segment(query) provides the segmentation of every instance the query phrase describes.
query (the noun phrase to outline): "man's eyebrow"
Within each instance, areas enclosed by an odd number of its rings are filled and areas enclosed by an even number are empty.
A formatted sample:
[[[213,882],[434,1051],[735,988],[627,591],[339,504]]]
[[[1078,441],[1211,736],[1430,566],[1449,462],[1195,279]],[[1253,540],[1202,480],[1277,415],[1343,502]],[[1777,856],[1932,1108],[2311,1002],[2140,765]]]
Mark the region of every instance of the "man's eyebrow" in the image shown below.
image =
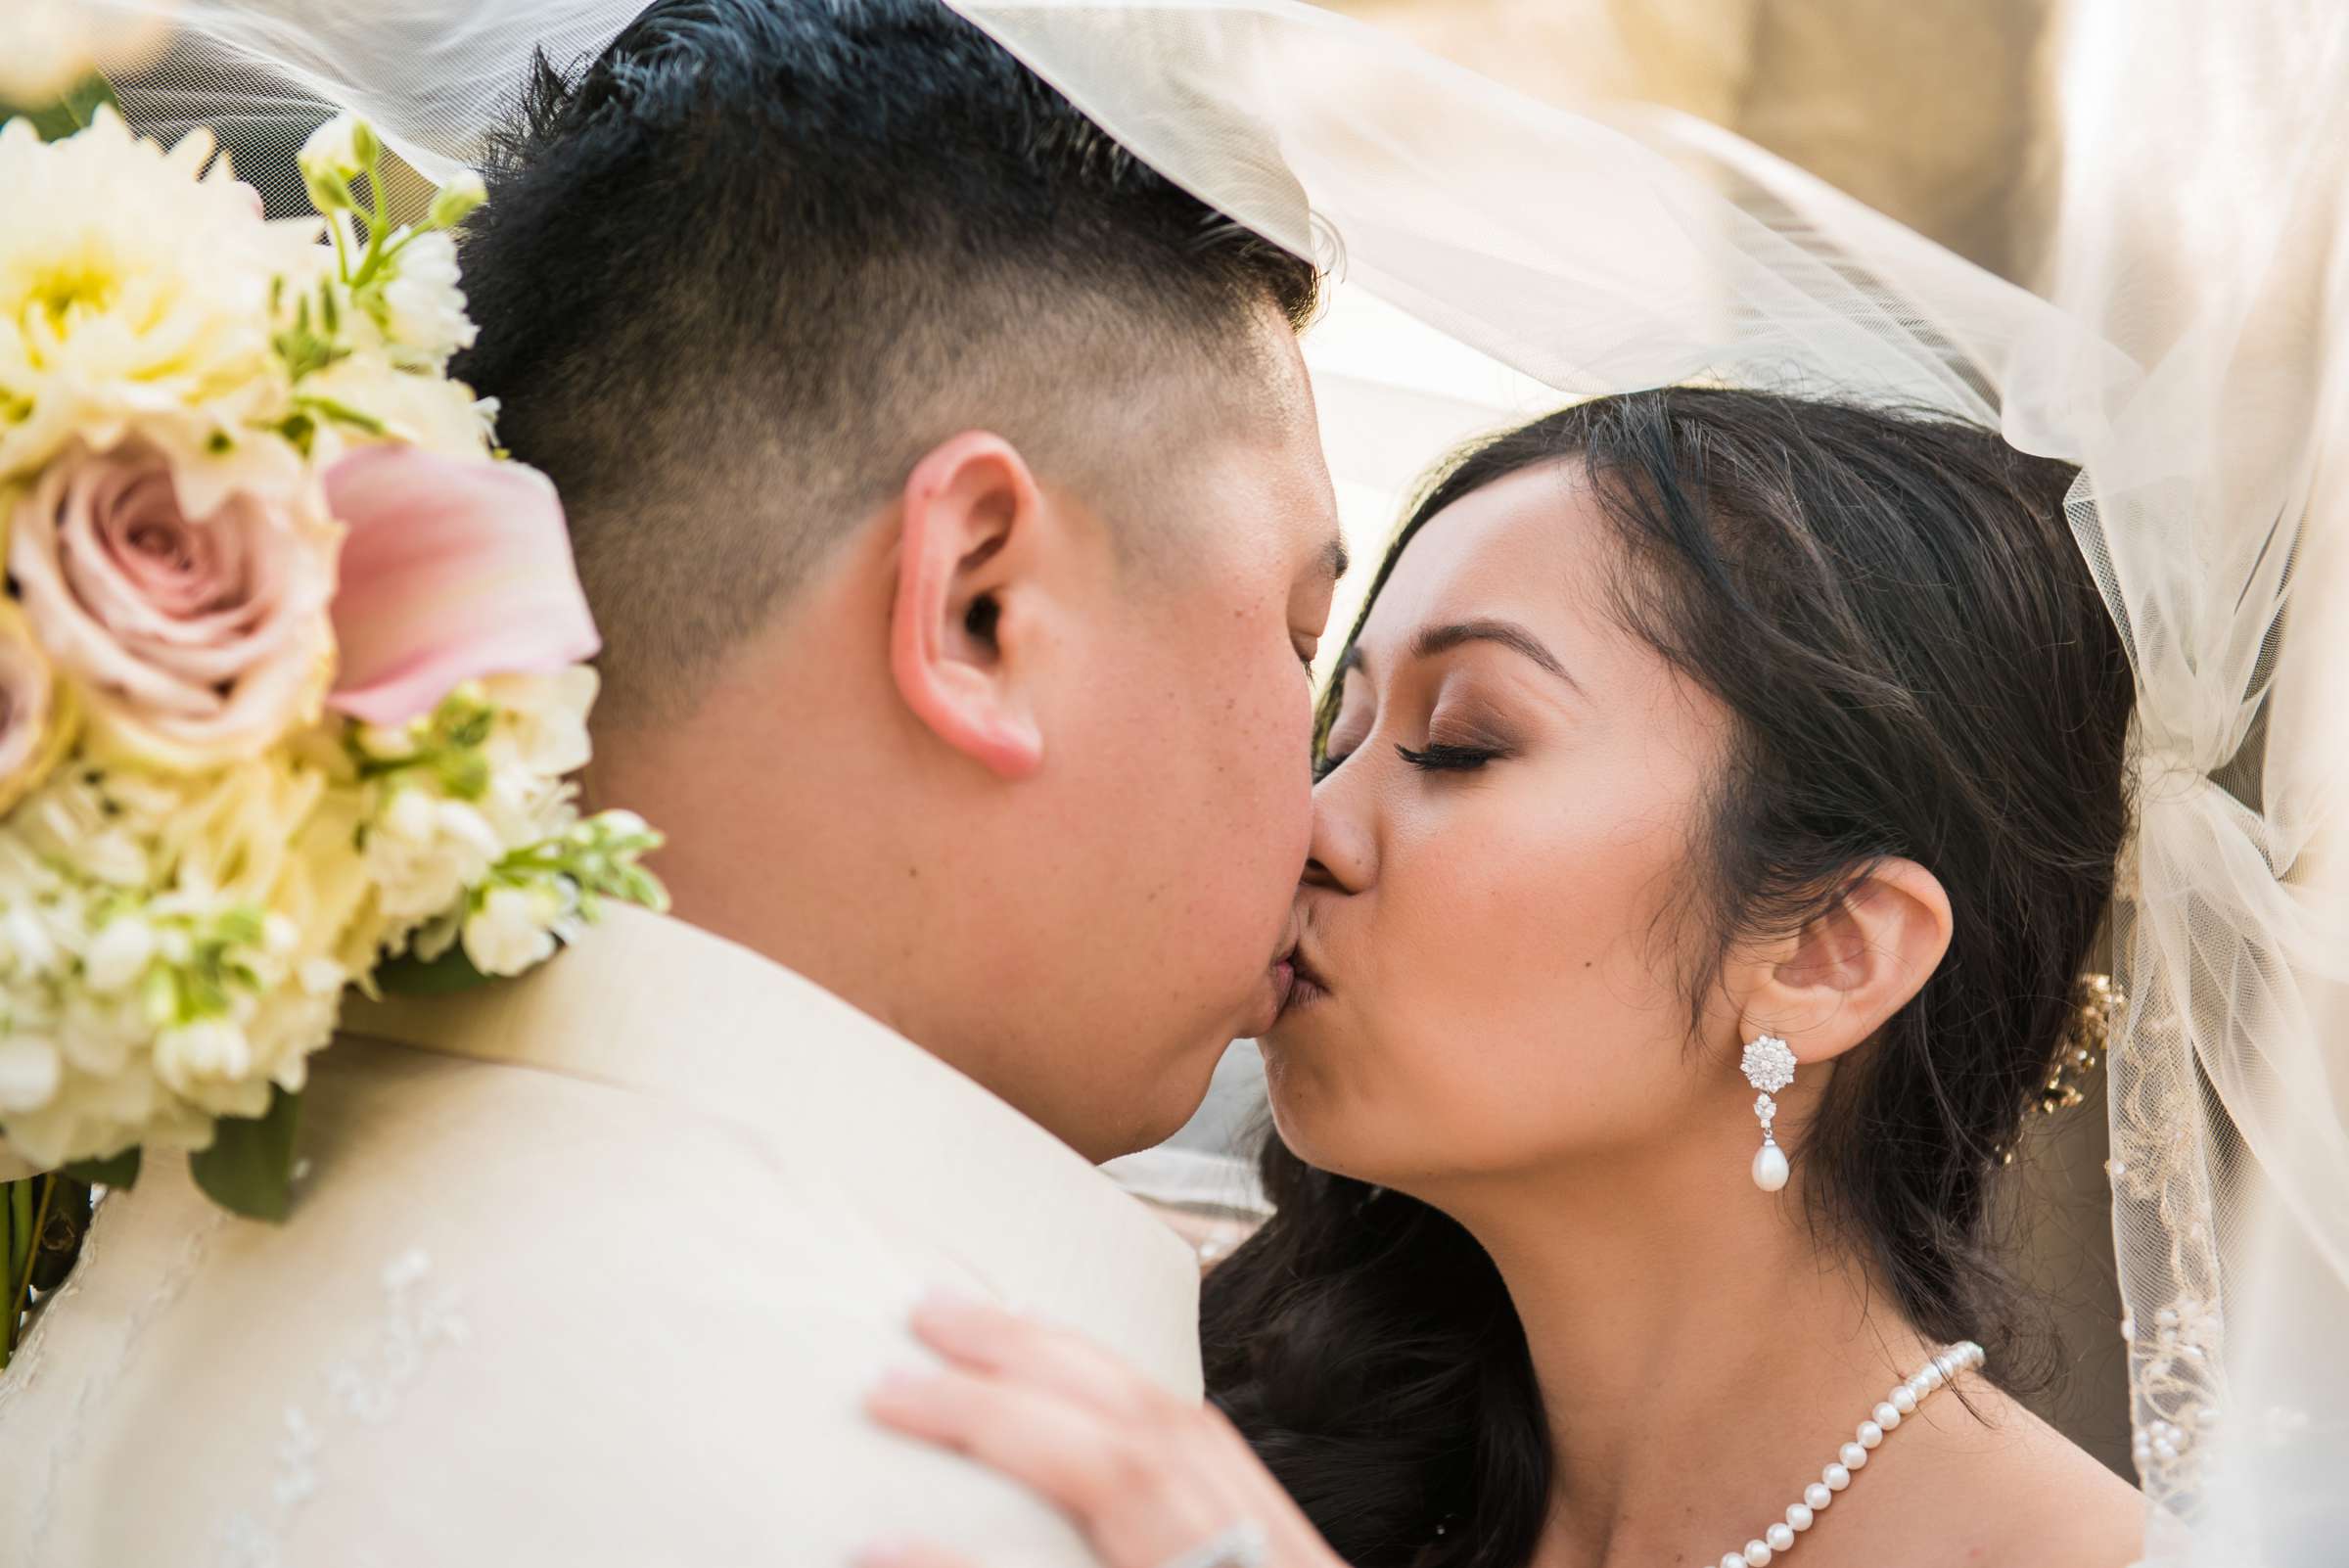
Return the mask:
[[[1351,566],[1351,557],[1341,536],[1332,535],[1322,547],[1321,561],[1332,581],[1344,578]]]
[[[1488,642],[1514,650],[1580,691],[1580,686],[1558,659],[1535,635],[1521,625],[1505,621],[1484,619],[1425,627],[1413,638],[1412,651],[1415,658],[1426,659],[1470,642]]]

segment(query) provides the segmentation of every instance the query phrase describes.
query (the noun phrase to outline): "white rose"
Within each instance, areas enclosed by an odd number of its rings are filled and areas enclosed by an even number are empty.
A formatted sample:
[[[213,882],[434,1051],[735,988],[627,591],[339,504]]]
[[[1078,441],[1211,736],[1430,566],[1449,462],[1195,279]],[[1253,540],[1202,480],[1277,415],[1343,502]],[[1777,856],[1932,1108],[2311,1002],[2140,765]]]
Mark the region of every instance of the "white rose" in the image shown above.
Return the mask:
[[[483,683],[487,701],[504,712],[516,761],[525,769],[550,779],[576,772],[590,761],[591,749],[587,720],[598,691],[598,675],[592,666],[574,665],[551,674],[509,674],[490,677]]]
[[[478,809],[462,802],[437,798],[418,788],[402,788],[392,796],[368,836],[365,853],[369,873],[378,886],[380,906],[387,916],[402,921],[422,919],[447,910],[469,888],[479,883],[505,850],[493,828]]]
[[[61,1078],[61,1064],[58,1052],[48,1040],[19,1036],[0,1040],[0,1111],[19,1112],[36,1110],[46,1105],[56,1093]]]
[[[9,910],[0,920],[0,964],[5,964],[21,977],[43,976],[53,971],[61,961],[59,947],[46,924],[34,908],[21,906]]]
[[[156,949],[154,931],[145,920],[135,915],[120,915],[110,921],[96,933],[84,956],[85,982],[93,992],[103,995],[117,992],[136,982],[146,971]]]
[[[477,330],[466,314],[454,241],[446,232],[431,231],[416,235],[400,249],[394,262],[395,273],[382,290],[389,316],[386,327],[391,340],[417,359],[438,369],[456,350],[473,345]]]
[[[246,1030],[257,1065],[265,1072],[266,1082],[255,1083],[253,1093],[259,1111],[266,1111],[268,1081],[297,1093],[305,1086],[308,1057],[330,1040],[341,1004],[340,990],[312,991],[299,984],[274,989],[263,996]]]
[[[210,1018],[165,1030],[157,1038],[153,1059],[158,1079],[182,1095],[191,1093],[202,1084],[243,1079],[253,1068],[252,1050],[240,1027],[225,1018]]]
[[[155,1026],[138,996],[103,998],[94,995],[69,996],[65,1006],[47,1033],[58,1043],[69,1067],[80,1074],[107,1081],[123,1074],[136,1052],[150,1043]],[[87,1085],[77,1084],[77,1093]]]
[[[476,968],[484,975],[513,976],[535,966],[553,954],[557,943],[548,928],[563,914],[561,901],[545,890],[509,887],[492,888],[484,899],[482,907],[465,921],[462,937],[464,949]]]

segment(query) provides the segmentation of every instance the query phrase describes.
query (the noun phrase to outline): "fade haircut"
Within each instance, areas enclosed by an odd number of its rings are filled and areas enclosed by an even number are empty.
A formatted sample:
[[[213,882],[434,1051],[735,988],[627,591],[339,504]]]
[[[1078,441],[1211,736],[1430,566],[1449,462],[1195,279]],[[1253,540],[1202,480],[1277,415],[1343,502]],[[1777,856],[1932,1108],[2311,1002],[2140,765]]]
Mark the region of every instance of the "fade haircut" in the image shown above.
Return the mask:
[[[726,646],[770,620],[830,547],[898,491],[922,453],[962,429],[987,428],[1015,442],[1044,482],[1068,487],[1124,532],[1166,524],[1176,461],[1214,422],[1244,418],[1250,383],[1272,386],[1270,352],[1314,307],[1318,277],[1310,263],[1228,219],[1142,164],[991,39],[936,0],[660,0],[594,60],[562,72],[540,57],[515,121],[494,141],[487,203],[464,239],[465,282],[482,336],[457,372],[501,404],[500,438],[561,486],[585,585],[605,635],[606,711],[634,723],[677,710]]]

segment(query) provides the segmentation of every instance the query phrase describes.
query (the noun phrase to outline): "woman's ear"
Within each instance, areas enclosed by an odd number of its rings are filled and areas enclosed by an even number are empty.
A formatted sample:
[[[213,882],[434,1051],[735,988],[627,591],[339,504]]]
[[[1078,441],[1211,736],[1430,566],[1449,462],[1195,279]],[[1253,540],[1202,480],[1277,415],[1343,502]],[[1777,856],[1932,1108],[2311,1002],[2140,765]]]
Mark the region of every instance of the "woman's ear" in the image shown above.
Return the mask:
[[[941,740],[1007,780],[1028,776],[1041,764],[1043,742],[1020,665],[1028,642],[1029,589],[1045,527],[1040,489],[1019,452],[1000,437],[975,432],[955,436],[932,450],[915,467],[904,485],[890,635],[892,678],[906,708]]]
[[[1877,863],[1836,905],[1754,965],[1742,1005],[1747,1039],[1764,1033],[1785,1038],[1801,1064],[1836,1058],[1868,1038],[1921,989],[1945,955],[1953,930],[1949,898],[1937,878],[1916,862],[1892,856]]]

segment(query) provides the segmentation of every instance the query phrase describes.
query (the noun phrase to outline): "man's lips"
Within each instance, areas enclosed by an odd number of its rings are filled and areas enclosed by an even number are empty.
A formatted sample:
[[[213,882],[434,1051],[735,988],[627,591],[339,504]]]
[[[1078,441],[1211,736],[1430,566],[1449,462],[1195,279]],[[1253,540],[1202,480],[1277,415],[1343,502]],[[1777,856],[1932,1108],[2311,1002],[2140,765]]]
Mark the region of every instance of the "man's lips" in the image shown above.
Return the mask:
[[[1275,979],[1283,979],[1281,1008],[1284,1014],[1329,994],[1329,988],[1306,952],[1301,939],[1275,966]]]

